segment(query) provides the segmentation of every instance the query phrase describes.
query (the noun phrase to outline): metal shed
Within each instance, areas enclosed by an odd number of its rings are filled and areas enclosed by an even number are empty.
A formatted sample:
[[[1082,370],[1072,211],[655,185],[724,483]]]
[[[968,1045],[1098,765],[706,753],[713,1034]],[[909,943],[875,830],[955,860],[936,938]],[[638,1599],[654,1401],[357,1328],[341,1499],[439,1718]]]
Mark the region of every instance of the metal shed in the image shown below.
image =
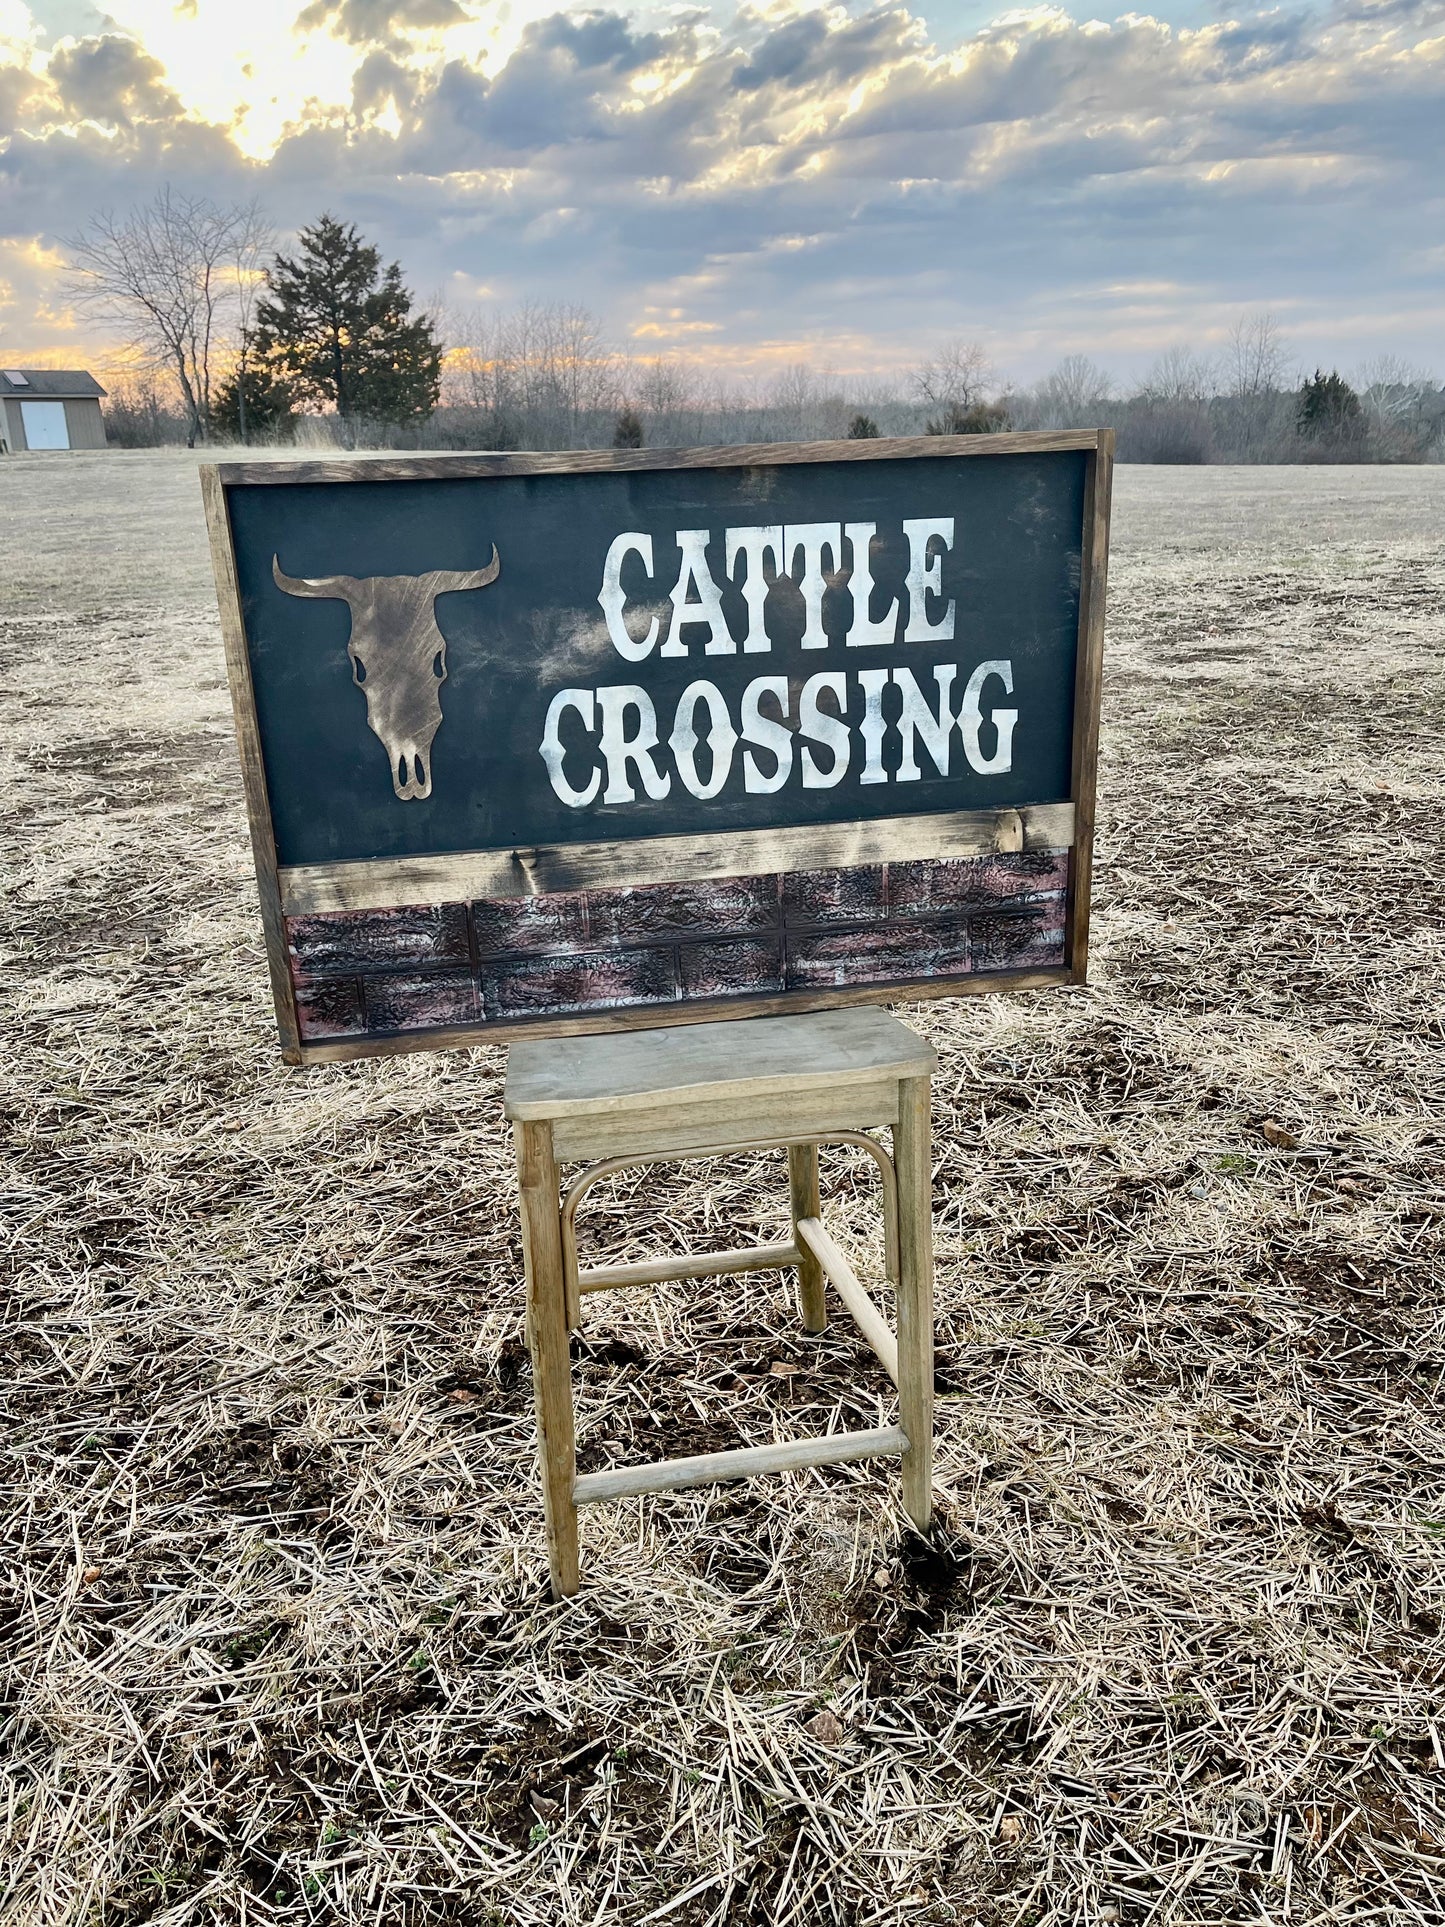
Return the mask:
[[[0,370],[0,452],[103,448],[107,444],[99,399],[107,393],[88,371],[4,369]]]

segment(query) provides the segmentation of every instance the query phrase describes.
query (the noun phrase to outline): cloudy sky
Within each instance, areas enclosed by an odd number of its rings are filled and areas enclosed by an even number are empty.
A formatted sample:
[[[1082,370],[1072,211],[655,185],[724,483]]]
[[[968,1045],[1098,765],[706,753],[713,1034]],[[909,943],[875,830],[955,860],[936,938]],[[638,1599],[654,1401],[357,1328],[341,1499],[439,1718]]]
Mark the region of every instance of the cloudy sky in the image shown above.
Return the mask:
[[[1271,310],[1299,363],[1351,366],[1387,353],[1445,372],[1445,0],[1331,0],[1231,12],[1200,0],[1105,19],[1051,5],[1000,13],[988,0],[913,0],[911,5],[639,5],[557,11],[554,0],[111,0],[0,0],[0,353],[5,361],[102,359],[105,335],[70,308],[62,243],[97,207],[121,209],[167,182],[230,200],[258,194],[283,233],[326,210],[359,223],[425,296],[481,307],[532,298],[582,301],[635,350],[704,356],[748,376],[798,361],[851,373],[896,369],[951,335],[982,339],[1012,378],[1027,381],[1068,352],[1087,352],[1126,378],[1172,343],[1218,346],[1241,311]]]

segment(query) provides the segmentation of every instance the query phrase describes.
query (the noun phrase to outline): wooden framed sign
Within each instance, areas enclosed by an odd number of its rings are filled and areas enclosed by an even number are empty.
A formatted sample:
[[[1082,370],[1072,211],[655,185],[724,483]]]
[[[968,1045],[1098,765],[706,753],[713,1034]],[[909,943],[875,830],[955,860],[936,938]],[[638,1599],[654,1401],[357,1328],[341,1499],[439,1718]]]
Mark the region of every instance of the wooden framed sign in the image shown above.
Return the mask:
[[[218,464],[202,474],[281,1043],[290,1062],[481,1042],[522,1025],[558,1033],[1082,981],[1085,972],[1112,439],[1105,431],[654,451]]]

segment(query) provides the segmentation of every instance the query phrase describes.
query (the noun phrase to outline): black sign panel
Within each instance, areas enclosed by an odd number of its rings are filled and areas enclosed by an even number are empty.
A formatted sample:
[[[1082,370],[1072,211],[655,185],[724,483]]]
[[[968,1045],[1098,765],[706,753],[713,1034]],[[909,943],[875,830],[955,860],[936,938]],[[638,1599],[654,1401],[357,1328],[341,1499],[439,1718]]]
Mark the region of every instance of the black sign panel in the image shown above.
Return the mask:
[[[803,958],[819,922],[790,924],[781,907],[760,980],[687,987],[690,954],[652,959],[643,993],[605,969],[590,990],[509,1007],[517,921],[489,976],[477,931],[498,927],[489,904],[860,869],[832,860],[874,824],[872,849],[896,870],[918,839],[882,827],[924,818],[918,847],[938,861],[1076,853],[1083,750],[1093,739],[1088,655],[1101,629],[1108,452],[1097,434],[613,455],[238,465],[206,472],[224,616],[273,947],[283,945],[287,999],[315,989],[317,917],[373,919],[344,960],[342,1017],[293,1023],[301,1054],[395,1047],[412,1033],[690,1005],[689,1018],[718,997],[822,995],[914,981],[937,966],[921,953],[879,976],[845,952],[827,982],[808,980]],[[469,980],[461,1000],[419,1005],[426,1022],[366,986],[389,911],[465,918]],[[458,935],[420,955],[412,937],[382,970],[462,968]],[[536,956],[577,958],[605,914],[584,910]],[[992,976],[955,903],[951,976]],[[878,916],[913,915],[884,874]],[[1067,969],[1066,896],[1059,883],[1057,968]]]

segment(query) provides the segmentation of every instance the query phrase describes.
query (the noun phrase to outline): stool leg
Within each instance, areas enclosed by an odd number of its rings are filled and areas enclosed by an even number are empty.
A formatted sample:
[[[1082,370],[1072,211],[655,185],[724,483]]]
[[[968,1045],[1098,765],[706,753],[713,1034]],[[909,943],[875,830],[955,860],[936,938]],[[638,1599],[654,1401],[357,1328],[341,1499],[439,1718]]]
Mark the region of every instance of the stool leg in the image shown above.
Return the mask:
[[[801,1218],[821,1216],[818,1148],[811,1144],[795,1144],[787,1149],[794,1243],[798,1243],[797,1224]],[[803,1324],[808,1333],[821,1333],[828,1325],[824,1274],[820,1262],[807,1248],[800,1245],[800,1256],[797,1267]]]
[[[575,1473],[575,1441],[559,1206],[559,1185],[549,1123],[521,1123],[515,1126],[527,1292],[527,1339],[531,1356],[551,1582],[554,1598],[576,1594],[579,1584],[577,1512],[573,1497]]]
[[[899,1197],[899,1276],[897,1292],[900,1422],[911,1443],[902,1460],[904,1507],[919,1530],[926,1533],[931,1519],[932,1416],[933,1404],[933,1273],[931,1197],[930,1079],[921,1077],[901,1080],[899,1121],[893,1133]]]

